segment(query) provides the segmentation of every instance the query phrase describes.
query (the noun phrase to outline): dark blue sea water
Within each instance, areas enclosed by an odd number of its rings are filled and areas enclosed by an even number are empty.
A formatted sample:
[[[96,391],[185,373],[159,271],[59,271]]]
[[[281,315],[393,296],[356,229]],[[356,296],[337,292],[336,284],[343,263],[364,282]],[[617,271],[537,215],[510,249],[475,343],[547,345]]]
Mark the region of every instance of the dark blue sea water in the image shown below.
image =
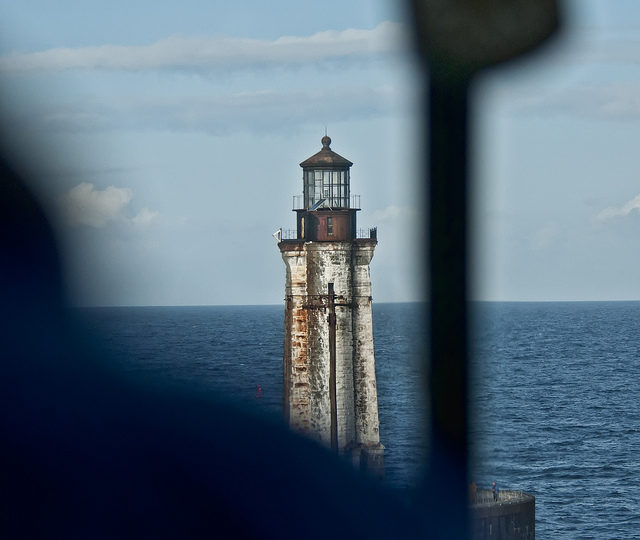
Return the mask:
[[[516,487],[536,495],[537,538],[640,538],[640,302],[585,303],[495,303],[477,305],[475,342],[476,347],[473,408],[477,418],[471,438],[478,457],[475,472],[478,484],[488,484],[493,478],[505,487]]]
[[[472,343],[474,348],[471,407],[474,419],[472,431],[473,476],[478,486],[488,486],[493,479],[504,489],[521,489],[536,495],[537,538],[640,538],[640,417],[638,380],[640,375],[640,303],[481,303],[475,305]],[[221,393],[264,414],[279,417],[281,411],[283,327],[283,306],[243,306],[239,307],[185,307],[87,308],[78,311],[84,322],[100,335],[99,339],[123,369],[177,384],[197,385],[202,390]],[[415,304],[375,304],[373,311],[381,437],[385,448],[386,480],[392,487],[407,488],[418,482],[424,451],[422,432],[425,385],[420,368],[421,305]]]

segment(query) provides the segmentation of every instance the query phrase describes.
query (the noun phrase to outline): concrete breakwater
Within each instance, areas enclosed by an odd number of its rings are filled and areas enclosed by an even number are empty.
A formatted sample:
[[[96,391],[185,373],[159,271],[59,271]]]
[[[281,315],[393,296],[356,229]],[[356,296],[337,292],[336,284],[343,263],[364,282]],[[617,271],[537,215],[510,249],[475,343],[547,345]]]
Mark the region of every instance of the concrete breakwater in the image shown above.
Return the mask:
[[[471,516],[472,538],[476,540],[535,540],[535,497],[522,491],[500,490],[496,501],[490,489],[478,489],[471,504]]]

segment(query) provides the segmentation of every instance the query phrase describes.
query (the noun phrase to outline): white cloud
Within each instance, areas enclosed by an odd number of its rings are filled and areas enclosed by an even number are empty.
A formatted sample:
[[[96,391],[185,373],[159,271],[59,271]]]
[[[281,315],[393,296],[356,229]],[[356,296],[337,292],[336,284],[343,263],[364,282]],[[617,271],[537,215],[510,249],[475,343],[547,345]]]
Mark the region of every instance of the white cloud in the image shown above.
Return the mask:
[[[151,211],[145,207],[140,210],[137,215],[130,219],[132,224],[136,226],[143,227],[147,226],[150,224],[158,217],[159,213],[155,211]]]
[[[64,219],[71,225],[86,225],[96,228],[104,227],[110,221],[118,219],[121,215],[123,210],[133,198],[132,190],[128,188],[118,188],[110,186],[103,190],[96,190],[93,184],[84,182],[74,187],[58,199],[59,207]]]
[[[137,227],[145,227],[155,221],[159,213],[144,207],[131,219],[125,216],[125,210],[133,198],[133,191],[129,188],[118,188],[111,185],[103,190],[96,189],[94,184],[83,182],[71,189],[65,194],[58,198],[58,210],[66,223],[73,226],[84,225],[96,228],[103,228],[108,222],[118,221],[131,224]]]
[[[403,39],[406,34],[403,25],[387,21],[370,30],[352,29],[341,31],[326,31],[303,37],[291,36],[270,40],[224,37],[198,37],[172,36],[149,45],[137,46],[106,45],[80,48],[57,48],[31,53],[13,53],[0,58],[0,71],[23,71],[79,69],[83,70],[98,69],[135,71],[150,70],[204,70],[221,67],[226,69],[285,64],[295,65],[351,57],[363,57],[400,50],[404,46]]]
[[[110,186],[102,190],[96,189],[94,185],[86,182],[82,182],[57,199],[57,206],[63,220],[71,226],[85,225],[95,228],[103,228],[110,222],[120,222],[130,224],[137,227],[146,227],[156,220],[160,213],[144,207],[133,217],[129,218],[125,215],[125,211],[134,197],[131,188],[119,188]]]
[[[533,236],[532,241],[532,245],[534,249],[539,250],[544,249],[552,244],[556,240],[558,233],[558,229],[556,225],[552,223],[536,230]]]
[[[621,206],[613,206],[605,208],[595,216],[594,221],[602,223],[617,217],[623,217],[629,215],[634,210],[640,210],[640,194],[638,195]]]

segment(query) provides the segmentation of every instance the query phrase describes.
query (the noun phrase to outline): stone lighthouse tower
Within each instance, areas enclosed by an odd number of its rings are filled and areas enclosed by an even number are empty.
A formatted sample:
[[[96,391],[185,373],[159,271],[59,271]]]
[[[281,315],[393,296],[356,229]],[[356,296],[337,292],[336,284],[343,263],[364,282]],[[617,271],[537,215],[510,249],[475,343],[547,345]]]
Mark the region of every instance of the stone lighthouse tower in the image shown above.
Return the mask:
[[[370,229],[366,238],[358,238],[355,221],[360,199],[350,193],[350,162],[330,149],[331,139],[325,135],[322,139],[322,150],[299,164],[303,170],[303,196],[294,196],[294,210],[297,215],[297,230],[294,238],[280,239],[279,246],[286,268],[285,323],[283,405],[285,417],[292,428],[309,435],[335,450],[352,458],[356,464],[373,471],[383,471],[383,447],[380,443],[372,321],[372,303],[369,267],[377,242],[375,229]]]

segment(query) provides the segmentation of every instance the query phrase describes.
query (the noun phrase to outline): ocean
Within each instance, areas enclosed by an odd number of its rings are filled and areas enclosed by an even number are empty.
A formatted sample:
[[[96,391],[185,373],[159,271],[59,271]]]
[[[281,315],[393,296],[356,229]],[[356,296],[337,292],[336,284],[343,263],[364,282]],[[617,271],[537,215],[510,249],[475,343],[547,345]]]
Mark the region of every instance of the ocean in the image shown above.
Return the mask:
[[[640,538],[640,410],[638,406],[640,395],[640,302],[577,303],[474,303],[471,341],[473,351],[470,387],[472,478],[481,488],[495,480],[499,488],[524,490],[536,496],[536,530],[538,538]],[[212,306],[204,307],[122,307],[77,309],[77,315],[122,369],[165,383],[188,385],[225,396],[260,413],[280,418],[282,389],[283,306]],[[428,396],[420,362],[424,326],[421,316],[425,307],[419,304],[374,304],[373,313],[381,440],[385,447],[386,483],[395,490],[409,489],[419,481],[424,455],[424,402]]]

